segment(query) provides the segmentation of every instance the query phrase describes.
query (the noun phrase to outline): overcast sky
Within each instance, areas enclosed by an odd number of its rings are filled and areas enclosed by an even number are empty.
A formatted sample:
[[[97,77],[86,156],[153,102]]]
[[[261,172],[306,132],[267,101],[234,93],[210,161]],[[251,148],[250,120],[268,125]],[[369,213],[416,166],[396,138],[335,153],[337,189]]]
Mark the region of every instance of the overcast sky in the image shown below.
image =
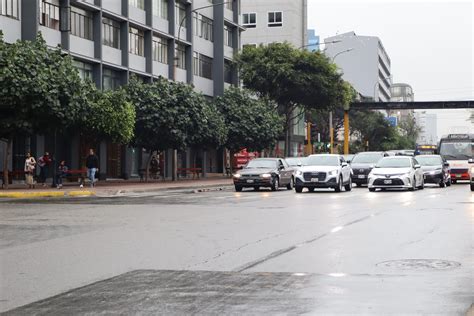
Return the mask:
[[[473,28],[474,6],[472,0],[350,0],[308,0],[308,28],[315,29],[321,40],[332,35],[353,31],[358,35],[376,36],[380,38],[391,60],[391,70],[394,82],[408,83],[413,87],[416,101],[443,100],[474,100],[474,94],[474,44],[474,33]],[[467,111],[438,111],[438,135],[467,128],[474,132],[474,126],[467,121]]]

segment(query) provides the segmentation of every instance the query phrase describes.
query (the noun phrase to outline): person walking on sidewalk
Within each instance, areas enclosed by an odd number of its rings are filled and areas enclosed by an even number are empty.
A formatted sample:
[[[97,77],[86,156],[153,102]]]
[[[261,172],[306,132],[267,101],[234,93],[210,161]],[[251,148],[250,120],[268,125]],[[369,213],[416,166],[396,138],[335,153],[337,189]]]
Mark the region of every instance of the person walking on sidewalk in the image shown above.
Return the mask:
[[[41,157],[38,160],[38,164],[40,168],[40,171],[39,180],[43,187],[46,186],[46,180],[48,176],[49,172],[49,167],[52,161],[50,157],[48,152],[44,152],[46,153]]]
[[[95,173],[99,171],[99,161],[98,157],[94,154],[94,150],[90,148],[89,153],[89,154],[86,159],[87,175],[90,181],[90,186],[92,187],[94,186],[95,178]]]
[[[26,156],[24,167],[25,177],[26,183],[30,189],[35,187],[34,178],[34,173],[36,164],[36,160],[32,157],[30,153],[27,153]]]
[[[56,178],[56,185],[58,189],[62,188],[62,179],[66,177],[68,172],[68,168],[66,165],[64,160],[62,160],[59,165],[58,168]]]

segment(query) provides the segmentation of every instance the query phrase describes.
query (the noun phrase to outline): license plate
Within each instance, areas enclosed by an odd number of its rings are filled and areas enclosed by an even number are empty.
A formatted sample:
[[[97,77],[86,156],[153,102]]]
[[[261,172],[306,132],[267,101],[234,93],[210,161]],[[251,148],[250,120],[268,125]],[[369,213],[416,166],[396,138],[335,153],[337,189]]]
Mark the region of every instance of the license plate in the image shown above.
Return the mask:
[[[462,178],[462,174],[456,174],[455,176],[458,178]]]
[[[392,180],[384,180],[384,184],[392,184]]]
[[[246,183],[254,183],[254,180],[250,179],[246,181],[248,182]]]
[[[314,182],[319,182],[319,179],[317,178],[311,178],[311,180],[309,181]]]
[[[365,179],[365,175],[358,175],[358,178],[361,179]]]

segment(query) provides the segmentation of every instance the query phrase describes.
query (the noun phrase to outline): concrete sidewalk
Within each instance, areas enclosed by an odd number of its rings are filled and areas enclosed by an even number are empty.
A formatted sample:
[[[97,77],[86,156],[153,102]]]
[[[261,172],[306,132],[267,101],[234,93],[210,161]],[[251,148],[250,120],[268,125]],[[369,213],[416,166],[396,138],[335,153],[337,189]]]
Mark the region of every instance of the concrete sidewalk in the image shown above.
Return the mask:
[[[78,196],[89,196],[93,195],[107,197],[105,196],[126,195],[132,193],[150,192],[164,190],[182,190],[186,189],[193,190],[202,190],[221,189],[232,186],[232,179],[227,177],[212,177],[214,178],[196,179],[183,179],[176,181],[164,180],[155,180],[148,182],[141,182],[138,180],[121,180],[97,181],[95,188],[90,188],[87,183],[83,188],[79,187],[78,183],[65,183],[61,189],[52,188],[50,184],[45,187],[37,184],[34,189],[28,189],[25,184],[11,184],[8,189],[0,189],[0,198],[28,198]]]

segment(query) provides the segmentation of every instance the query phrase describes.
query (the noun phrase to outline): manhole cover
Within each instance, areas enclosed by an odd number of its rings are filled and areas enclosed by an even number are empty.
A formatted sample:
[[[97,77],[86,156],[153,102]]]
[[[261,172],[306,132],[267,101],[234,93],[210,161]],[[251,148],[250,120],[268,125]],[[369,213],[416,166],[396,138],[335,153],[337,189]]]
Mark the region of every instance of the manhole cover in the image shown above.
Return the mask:
[[[405,270],[442,270],[453,269],[461,266],[462,265],[458,262],[436,259],[407,259],[403,260],[399,260],[387,261],[376,264],[376,266],[392,268],[400,269]]]

